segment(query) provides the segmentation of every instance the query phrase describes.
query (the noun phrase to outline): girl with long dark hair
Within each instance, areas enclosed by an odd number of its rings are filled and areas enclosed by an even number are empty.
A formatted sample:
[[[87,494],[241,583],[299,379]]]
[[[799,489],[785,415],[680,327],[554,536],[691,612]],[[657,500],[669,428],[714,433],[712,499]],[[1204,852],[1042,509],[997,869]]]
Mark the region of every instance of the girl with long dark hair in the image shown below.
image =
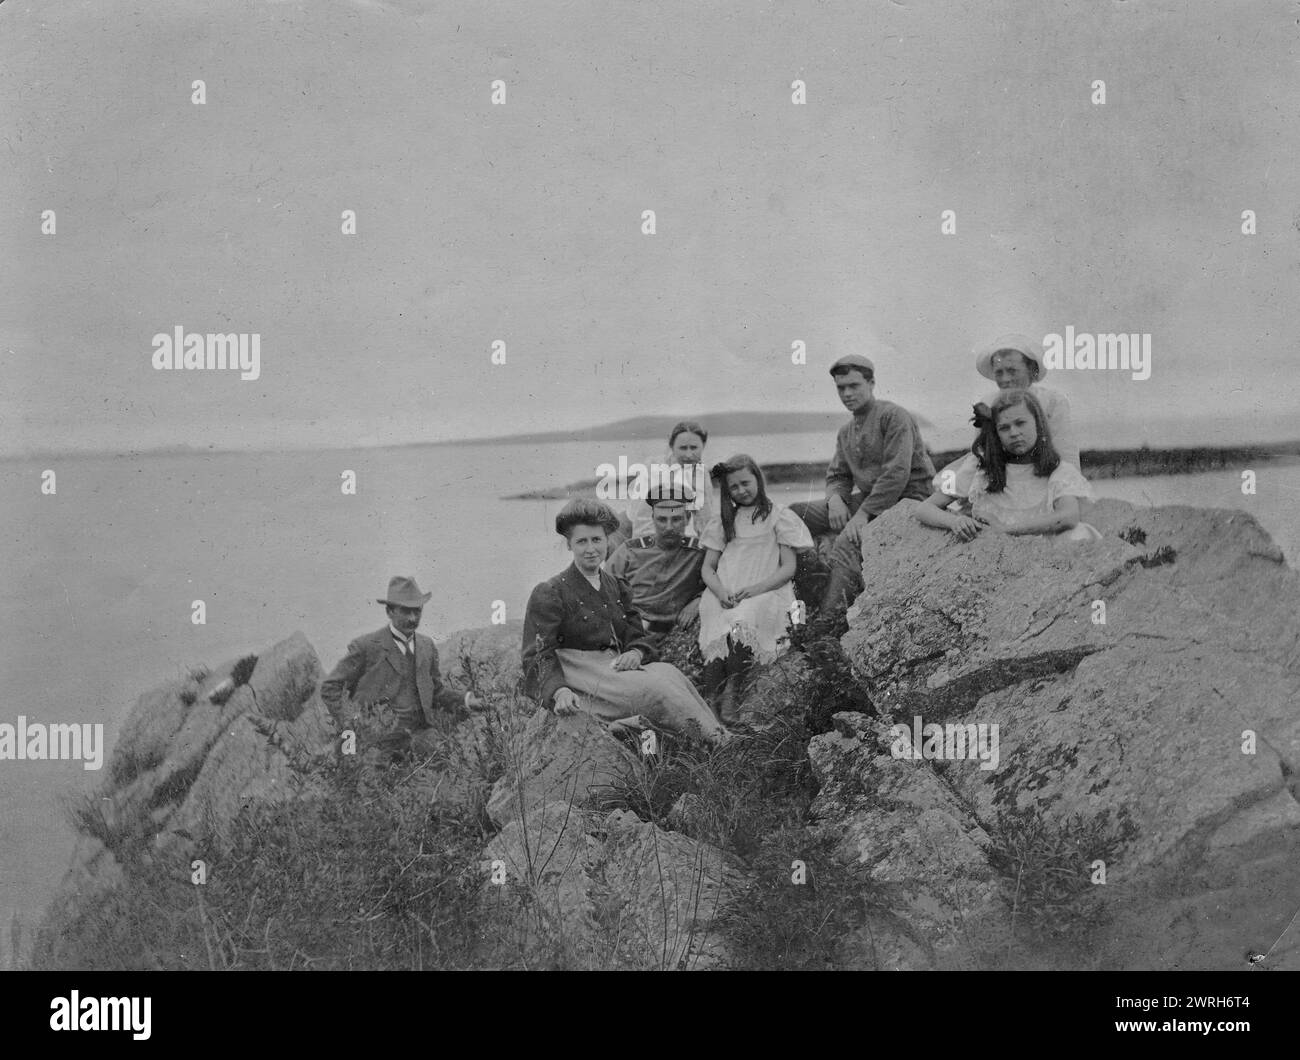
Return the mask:
[[[1096,540],[1102,535],[1092,526],[1080,521],[1080,500],[1092,499],[1092,488],[1073,464],[1062,461],[1053,444],[1047,418],[1032,392],[1025,389],[1002,390],[991,407],[982,404],[975,407],[975,422],[980,431],[969,456],[940,471],[934,479],[935,493],[916,508],[917,518],[926,525],[951,530],[960,540],[968,541],[986,528],[1014,535],[1033,534],[1057,534],[1071,541]],[[955,497],[968,500],[970,513],[948,511]]]
[[[701,575],[708,589],[701,599],[699,644],[705,663],[705,686],[723,723],[729,722],[733,703],[748,670],[754,661],[767,662],[786,651],[786,633],[795,599],[792,583],[796,567],[796,549],[813,547],[807,527],[789,508],[768,498],[762,471],[752,457],[740,453],[713,467],[712,476],[721,486],[721,513],[702,534],[701,545],[706,551]]]

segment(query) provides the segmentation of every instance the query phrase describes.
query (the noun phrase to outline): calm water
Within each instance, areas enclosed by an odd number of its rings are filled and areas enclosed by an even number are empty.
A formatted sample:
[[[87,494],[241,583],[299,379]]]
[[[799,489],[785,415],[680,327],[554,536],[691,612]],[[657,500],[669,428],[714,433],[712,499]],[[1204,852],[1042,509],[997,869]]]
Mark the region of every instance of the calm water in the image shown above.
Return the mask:
[[[518,618],[532,586],[568,562],[552,523],[562,501],[506,502],[502,495],[591,477],[596,463],[655,459],[655,446],[577,443],[548,446],[473,446],[330,452],[93,458],[0,462],[0,538],[9,563],[0,596],[0,721],[104,722],[109,746],[138,693],[198,662],[213,664],[266,646],[298,628],[307,633],[328,669],[352,637],[383,624],[382,608],[373,602],[393,572],[413,573],[433,595],[421,629],[436,637],[460,627],[487,624],[496,599]],[[67,863],[73,839],[57,805],[59,793],[97,783],[101,776],[73,763],[2,762],[0,770],[0,926],[16,911],[28,925],[34,923]],[[1139,503],[1234,507],[1249,511],[1272,533],[1293,564],[1299,552],[1300,466],[1259,469],[1258,495],[1242,497],[1238,472],[1100,481],[1097,492]],[[710,440],[710,459],[746,450],[760,460],[824,460],[834,441],[821,434]],[[57,471],[57,496],[41,496],[38,477],[45,466]],[[207,625],[190,624],[192,600],[207,604]],[[341,494],[340,473],[357,473],[357,495]],[[787,501],[821,494],[816,485],[779,493]],[[0,931],[0,968],[7,952],[7,932]]]

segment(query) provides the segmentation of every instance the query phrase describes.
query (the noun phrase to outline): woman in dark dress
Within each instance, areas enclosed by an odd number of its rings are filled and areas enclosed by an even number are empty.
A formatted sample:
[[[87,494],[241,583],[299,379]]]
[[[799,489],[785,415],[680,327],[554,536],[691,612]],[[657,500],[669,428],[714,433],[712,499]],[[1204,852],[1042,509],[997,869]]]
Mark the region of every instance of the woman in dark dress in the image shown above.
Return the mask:
[[[523,635],[523,665],[526,692],[561,717],[583,710],[610,721],[638,715],[663,728],[721,743],[730,735],[686,677],[676,667],[660,661],[625,588],[600,567],[606,557],[608,536],[619,526],[617,518],[608,506],[596,500],[574,499],[556,517],[556,530],[565,538],[574,560],[563,572],[535,587],[527,605]]]

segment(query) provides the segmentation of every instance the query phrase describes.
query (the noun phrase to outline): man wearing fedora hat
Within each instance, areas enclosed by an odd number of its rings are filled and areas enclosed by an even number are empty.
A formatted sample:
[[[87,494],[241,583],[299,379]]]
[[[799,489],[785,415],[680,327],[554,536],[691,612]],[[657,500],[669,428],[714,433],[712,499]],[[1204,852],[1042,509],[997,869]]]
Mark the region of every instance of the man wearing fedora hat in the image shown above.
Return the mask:
[[[659,637],[689,624],[697,616],[700,597],[706,588],[701,573],[705,555],[698,538],[685,533],[695,492],[682,481],[671,481],[651,486],[645,499],[653,518],[654,534],[632,539],[618,546],[605,564],[606,571],[626,585],[647,633]]]
[[[995,382],[999,390],[1016,389],[1030,389],[1046,415],[1053,444],[1062,460],[1080,468],[1079,444],[1074,435],[1069,401],[1062,393],[1041,383],[1047,371],[1041,344],[1023,334],[1007,334],[976,348],[976,368],[981,375]],[[997,396],[996,392],[984,397],[984,403],[991,407]]]
[[[390,580],[387,595],[376,602],[384,605],[390,622],[378,631],[358,637],[349,644],[346,655],[320,685],[321,698],[338,724],[342,725],[342,696],[345,689],[356,704],[386,703],[394,714],[394,732],[384,739],[381,750],[427,753],[434,748],[433,737],[466,708],[479,709],[483,704],[471,693],[444,688],[437,651],[431,638],[416,632],[422,616],[422,609],[433,593],[422,593],[413,577],[394,576]]]
[[[848,602],[861,588],[861,533],[866,524],[905,498],[924,500],[930,496],[934,469],[913,416],[904,407],[874,397],[874,365],[867,357],[855,353],[838,359],[829,369],[842,404],[853,416],[837,433],[836,448],[826,474],[826,500],[792,503],[789,508],[802,519],[814,537],[832,531],[837,534],[830,556],[830,573],[819,610],[818,626],[828,625],[844,615]],[[810,553],[800,559],[806,564]]]

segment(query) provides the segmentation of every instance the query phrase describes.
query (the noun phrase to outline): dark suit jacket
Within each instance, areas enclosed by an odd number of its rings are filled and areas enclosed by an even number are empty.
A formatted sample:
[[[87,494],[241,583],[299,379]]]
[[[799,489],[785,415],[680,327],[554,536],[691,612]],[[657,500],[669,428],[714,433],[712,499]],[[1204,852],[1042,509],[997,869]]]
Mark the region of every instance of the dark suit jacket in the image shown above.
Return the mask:
[[[357,703],[393,698],[399,690],[406,658],[397,646],[389,629],[386,625],[380,630],[357,638],[348,645],[347,654],[321,683],[320,694],[331,714],[338,721],[342,707],[342,694],[345,689]],[[435,709],[461,714],[464,704],[464,693],[451,688],[444,688],[436,648],[430,638],[417,632],[415,636],[417,689],[426,724],[435,725]]]
[[[566,685],[555,653],[557,648],[600,650],[611,647],[619,651],[640,649],[645,663],[657,661],[658,653],[643,627],[640,614],[634,607],[627,587],[604,570],[600,571],[601,589],[599,593],[574,566],[535,587],[528,601],[523,630],[522,657],[526,692],[549,709],[556,691]]]

